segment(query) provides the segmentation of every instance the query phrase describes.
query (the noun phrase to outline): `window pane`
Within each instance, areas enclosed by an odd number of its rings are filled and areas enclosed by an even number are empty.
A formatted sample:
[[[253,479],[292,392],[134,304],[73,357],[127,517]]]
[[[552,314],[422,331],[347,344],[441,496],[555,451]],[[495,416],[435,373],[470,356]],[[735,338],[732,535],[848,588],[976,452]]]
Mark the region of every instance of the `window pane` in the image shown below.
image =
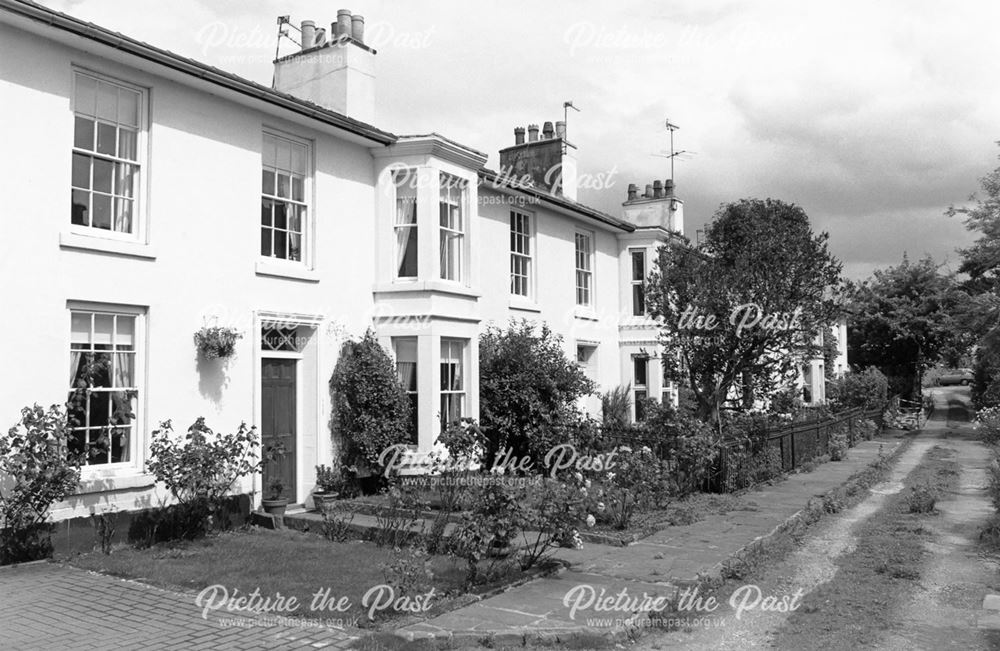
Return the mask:
[[[272,213],[273,201],[263,198],[261,206],[261,224],[264,226],[272,226]]]
[[[291,163],[289,169],[292,172],[298,175],[305,175],[306,171],[306,151],[305,147],[298,145],[293,145],[291,149]]]
[[[93,200],[93,209],[92,222],[91,226],[98,228],[109,230],[111,229],[111,196],[95,194],[92,198]]]
[[[112,156],[116,154],[116,134],[117,130],[115,126],[98,122],[97,129],[97,152]]]
[[[133,198],[134,184],[134,178],[136,174],[136,166],[125,163],[115,163],[116,178],[115,179],[115,194],[125,197]]]
[[[119,350],[123,347],[134,347],[135,343],[135,318],[133,317],[120,315],[116,317],[116,346]]]
[[[117,119],[117,110],[118,88],[111,84],[99,81],[97,85],[97,111],[96,116],[100,119],[115,122]]]
[[[96,94],[97,82],[93,78],[78,74],[75,78],[75,87],[74,112],[83,113],[89,116],[96,116]]]
[[[274,195],[275,189],[275,174],[273,171],[263,170],[262,175],[262,193],[270,195]]]
[[[275,230],[273,233],[274,242],[273,249],[274,247],[273,253],[275,257],[286,259],[288,258],[287,245],[287,235],[285,231]]]
[[[647,383],[647,358],[637,357],[633,359],[634,367],[634,384],[637,386],[645,386]]]
[[[94,122],[89,118],[77,116],[75,119],[74,134],[74,146],[82,149],[93,150],[94,146]]]
[[[119,128],[118,157],[130,160],[137,160],[137,132],[126,128]]]
[[[112,185],[113,163],[110,161],[99,159],[93,159],[93,189],[97,191],[104,192],[110,194],[112,191]]]
[[[277,162],[277,139],[272,136],[265,134],[263,140],[262,156],[263,166],[274,167]]]
[[[72,186],[80,188],[90,188],[90,157],[78,154],[73,154],[72,159]]]
[[[304,178],[297,176],[293,176],[291,180],[292,185],[291,188],[291,198],[296,201],[304,201]]]
[[[301,244],[302,236],[298,234],[290,233],[288,235],[288,245],[289,249],[288,260],[301,261]]]
[[[635,284],[632,286],[633,302],[633,316],[640,316],[645,315],[645,311],[644,288],[642,284]]]
[[[119,89],[118,120],[120,124],[134,127],[138,127],[139,101],[139,94],[133,91],[125,89]]]
[[[291,205],[286,205],[286,208],[288,220],[288,230],[298,233],[302,233],[302,219],[304,215],[305,208],[301,206]]]
[[[90,341],[92,315],[89,313],[83,313],[73,312],[71,316],[71,345],[84,344],[89,345]]]
[[[276,156],[275,166],[281,170],[287,171],[291,170],[291,151],[292,145],[288,141],[281,139],[276,139]]]
[[[89,192],[78,190],[73,190],[71,200],[71,223],[78,225],[89,225]]]
[[[261,255],[269,258],[272,254],[271,238],[272,230],[268,228],[262,228],[261,235]]]
[[[399,277],[417,277],[417,272],[418,260],[417,256],[418,246],[418,232],[416,227],[405,227],[397,229],[397,260],[399,261],[398,274]]]
[[[644,252],[636,251],[631,253],[632,263],[632,279],[639,281],[644,280],[645,276],[645,256]]]
[[[280,202],[276,202],[274,205],[274,227],[277,228],[283,229],[287,228],[287,204]]]
[[[284,198],[290,198],[289,179],[288,175],[279,173],[277,176],[277,196]]]
[[[127,233],[132,233],[132,222],[133,202],[131,199],[115,198],[115,215],[114,230],[118,232]]]

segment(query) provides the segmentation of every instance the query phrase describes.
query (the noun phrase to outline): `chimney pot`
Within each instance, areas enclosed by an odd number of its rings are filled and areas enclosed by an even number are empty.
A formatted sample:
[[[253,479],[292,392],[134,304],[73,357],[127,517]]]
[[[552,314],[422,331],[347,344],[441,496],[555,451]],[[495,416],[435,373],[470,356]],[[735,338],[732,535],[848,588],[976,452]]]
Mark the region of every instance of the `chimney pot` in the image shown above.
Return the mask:
[[[365,21],[363,16],[359,15],[352,15],[351,20],[351,35],[354,40],[361,44],[364,44]]]
[[[555,129],[556,137],[560,139],[565,139],[566,133],[566,125],[564,121],[556,121],[555,124]]]
[[[651,184],[647,184],[645,189],[645,193],[643,195],[644,198],[653,198],[653,187]]]
[[[543,127],[542,133],[544,139],[552,139],[554,136],[554,132],[553,123],[550,121],[545,121]]]
[[[653,184],[653,198],[663,198],[663,189],[662,182],[656,179]]]
[[[335,24],[335,30],[334,34],[335,38],[342,38],[351,36],[352,15],[350,10],[344,9],[340,9],[337,13],[337,21]]]
[[[530,124],[528,127],[528,138],[529,142],[534,142],[538,141],[539,128],[537,124]]]
[[[515,145],[519,145],[524,143],[525,139],[525,131],[524,127],[515,127],[514,131],[515,141]]]
[[[675,185],[673,179],[666,179],[664,183],[664,196],[670,197],[674,196],[674,189]]]
[[[627,190],[627,201],[635,201],[637,198],[638,189],[636,184],[630,183]]]
[[[301,37],[302,41],[301,45],[301,49],[304,50],[311,48],[314,44],[316,35],[315,22],[311,20],[305,20],[301,22]]]

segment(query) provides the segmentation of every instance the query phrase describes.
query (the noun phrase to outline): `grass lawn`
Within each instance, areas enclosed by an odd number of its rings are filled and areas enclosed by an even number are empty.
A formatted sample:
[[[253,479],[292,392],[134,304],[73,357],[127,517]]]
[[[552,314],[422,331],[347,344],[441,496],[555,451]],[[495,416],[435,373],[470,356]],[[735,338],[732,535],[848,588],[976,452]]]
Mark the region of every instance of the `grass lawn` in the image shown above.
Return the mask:
[[[142,550],[126,546],[117,546],[111,555],[91,552],[64,559],[81,568],[137,580],[164,587],[176,587],[198,591],[213,585],[224,585],[231,598],[239,589],[239,597],[259,589],[260,597],[295,596],[301,605],[294,613],[274,613],[315,618],[341,617],[347,620],[358,617],[358,625],[365,627],[369,608],[363,605],[364,596],[371,588],[388,583],[380,564],[393,562],[394,550],[359,541],[335,543],[315,535],[289,530],[270,530],[250,528],[191,542],[162,544]],[[460,594],[465,576],[464,565],[452,557],[432,556],[431,563],[438,607],[423,614],[431,614],[442,609],[439,603]],[[311,609],[315,592],[328,589],[331,604],[345,598],[352,604],[346,612]],[[408,614],[401,603],[398,610],[393,604],[375,613],[375,620],[384,620]],[[504,578],[511,580],[519,577],[518,573]],[[378,596],[372,594],[367,604]]]

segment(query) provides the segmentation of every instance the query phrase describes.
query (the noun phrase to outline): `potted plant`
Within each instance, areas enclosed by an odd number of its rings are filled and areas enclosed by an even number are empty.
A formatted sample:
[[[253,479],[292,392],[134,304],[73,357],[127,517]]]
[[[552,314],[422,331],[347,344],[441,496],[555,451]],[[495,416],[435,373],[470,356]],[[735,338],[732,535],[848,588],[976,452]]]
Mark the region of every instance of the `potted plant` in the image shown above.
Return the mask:
[[[317,487],[313,494],[314,501],[317,509],[322,510],[323,505],[339,498],[343,484],[342,471],[339,472],[330,466],[323,464],[316,466],[316,483]]]
[[[194,340],[201,355],[206,359],[227,358],[234,354],[236,342],[244,335],[233,328],[214,326],[212,327],[204,327],[195,333]]]
[[[266,513],[280,515],[284,514],[289,500],[281,495],[285,487],[283,480],[278,472],[272,472],[268,481],[269,497],[262,499],[262,507]],[[280,443],[269,447],[262,454],[261,464],[262,472],[269,466],[277,466],[285,453],[284,445]]]

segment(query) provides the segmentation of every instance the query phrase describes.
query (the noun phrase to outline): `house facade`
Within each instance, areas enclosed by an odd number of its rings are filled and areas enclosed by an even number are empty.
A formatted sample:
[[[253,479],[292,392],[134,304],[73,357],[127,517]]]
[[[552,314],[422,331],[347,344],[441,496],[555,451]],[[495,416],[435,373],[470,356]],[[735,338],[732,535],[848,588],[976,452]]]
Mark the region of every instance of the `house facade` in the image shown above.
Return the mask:
[[[416,450],[430,450],[443,423],[458,416],[478,417],[478,336],[486,326],[523,318],[549,324],[602,390],[629,383],[638,397],[673,397],[660,368],[655,325],[646,317],[642,285],[657,245],[683,231],[683,203],[660,181],[643,193],[631,187],[620,218],[576,202],[576,152],[561,123],[515,129],[515,143],[501,152],[501,170],[487,170],[485,154],[436,134],[400,136],[371,125],[375,106],[374,51],[363,43],[363,21],[331,27],[331,40],[307,21],[302,24],[303,49],[275,62],[275,88],[260,85],[23,0],[0,0],[0,138],[21,155],[0,162],[15,235],[3,240],[4,300],[26,324],[7,319],[11,368],[0,394],[0,412],[13,424],[23,405],[69,403],[74,447],[90,450],[79,493],[53,511],[56,519],[86,515],[96,508],[131,510],[162,504],[168,497],[145,470],[151,432],[168,418],[181,431],[201,415],[214,429],[234,429],[241,421],[257,425],[267,446],[282,442],[288,451],[282,469],[291,502],[310,505],[315,465],[334,461],[328,382],[344,341],[371,328],[393,356],[416,413],[411,443]],[[194,333],[215,326],[234,328],[242,335],[229,359],[206,359],[194,345]],[[262,478],[253,475],[239,488],[260,500]],[[599,416],[599,399],[589,398],[582,407]]]

